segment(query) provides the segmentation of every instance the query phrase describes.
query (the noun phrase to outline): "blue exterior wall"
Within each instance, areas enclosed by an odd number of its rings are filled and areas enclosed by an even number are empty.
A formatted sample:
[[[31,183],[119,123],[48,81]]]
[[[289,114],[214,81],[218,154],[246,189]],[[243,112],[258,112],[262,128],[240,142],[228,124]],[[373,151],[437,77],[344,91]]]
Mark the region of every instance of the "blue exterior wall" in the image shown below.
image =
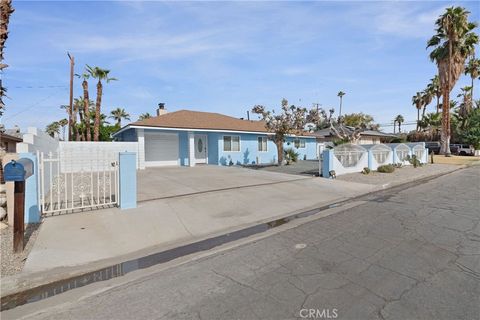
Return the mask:
[[[267,141],[267,151],[258,151],[258,137],[265,137],[265,134],[218,132],[212,132],[190,131],[196,134],[202,134],[207,135],[207,140],[208,164],[219,165],[229,165],[231,161],[234,165],[247,164],[268,164],[277,162],[277,148],[273,141],[269,139]],[[288,137],[284,144],[284,149],[293,148],[299,155],[300,160],[306,159],[311,160],[316,159],[316,140],[314,137],[310,138],[301,137],[297,139],[305,141],[305,148],[296,148],[294,144],[295,137]],[[179,162],[181,166],[189,166],[189,144],[187,131],[159,130],[145,129],[145,133],[150,132],[155,132],[178,133],[179,137]],[[240,136],[240,152],[223,151],[223,136]],[[137,141],[137,138],[135,129],[130,129],[121,133],[116,136],[117,140],[122,141]]]
[[[316,148],[316,139],[314,138],[306,138],[298,137],[300,138],[292,137],[288,137],[285,142],[284,145],[284,150],[287,149],[291,148],[295,150],[295,152],[299,153],[299,160],[313,160],[317,158]],[[305,142],[305,148],[296,148],[294,142],[297,139],[304,140]]]
[[[189,164],[189,149],[188,132],[182,131],[180,132],[179,133],[179,155],[180,165],[184,166],[188,166]]]

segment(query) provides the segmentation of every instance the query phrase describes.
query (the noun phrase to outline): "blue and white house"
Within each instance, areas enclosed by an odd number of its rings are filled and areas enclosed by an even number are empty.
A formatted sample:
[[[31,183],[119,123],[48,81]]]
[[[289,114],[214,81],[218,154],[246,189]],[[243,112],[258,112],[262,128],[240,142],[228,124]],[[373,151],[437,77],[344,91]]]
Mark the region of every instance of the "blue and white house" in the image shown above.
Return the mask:
[[[266,130],[264,122],[240,119],[216,113],[183,110],[167,113],[162,103],[155,117],[131,123],[127,125],[114,134],[114,139],[118,141],[137,141],[139,145],[138,149],[139,155],[138,159],[140,168],[156,166],[194,166],[198,164],[225,165],[268,164],[277,162],[277,149],[273,141],[269,138],[272,134]],[[301,136],[290,136],[285,140],[284,149],[293,148],[299,155],[299,159],[313,160],[317,158],[316,151],[316,137],[306,133]]]

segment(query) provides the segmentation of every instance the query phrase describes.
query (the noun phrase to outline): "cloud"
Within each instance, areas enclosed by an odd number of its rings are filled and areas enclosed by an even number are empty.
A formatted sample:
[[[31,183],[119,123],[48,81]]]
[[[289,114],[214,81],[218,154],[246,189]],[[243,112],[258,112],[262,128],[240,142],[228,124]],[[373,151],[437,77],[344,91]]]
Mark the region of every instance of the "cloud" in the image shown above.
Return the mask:
[[[426,10],[419,9],[418,6],[412,6],[411,3],[389,3],[389,6],[382,6],[374,19],[374,24],[377,32],[384,34],[390,34],[406,38],[426,38],[430,36],[434,33],[434,24],[439,15],[445,10],[446,5],[441,6],[434,9],[430,8]]]

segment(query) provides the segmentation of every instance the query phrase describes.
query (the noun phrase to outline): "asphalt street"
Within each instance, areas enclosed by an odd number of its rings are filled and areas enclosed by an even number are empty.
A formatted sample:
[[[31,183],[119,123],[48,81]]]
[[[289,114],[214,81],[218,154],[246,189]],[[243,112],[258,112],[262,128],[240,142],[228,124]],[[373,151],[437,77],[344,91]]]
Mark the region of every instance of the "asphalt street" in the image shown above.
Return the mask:
[[[79,300],[44,309],[49,299],[35,303],[36,314],[27,318],[38,319],[301,319],[480,319],[480,166],[462,170],[401,191],[387,191],[382,198],[371,197],[358,206],[295,227],[214,255],[146,275],[135,280],[91,295]],[[20,307],[3,313],[6,318],[20,317],[22,308]]]

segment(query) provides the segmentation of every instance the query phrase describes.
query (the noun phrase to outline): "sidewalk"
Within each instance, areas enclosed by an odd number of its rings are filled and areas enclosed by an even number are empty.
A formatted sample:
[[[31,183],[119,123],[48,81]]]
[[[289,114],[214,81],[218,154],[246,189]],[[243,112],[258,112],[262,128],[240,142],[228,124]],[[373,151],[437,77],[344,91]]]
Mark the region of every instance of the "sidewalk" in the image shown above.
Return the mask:
[[[25,288],[70,276],[122,261],[128,256],[162,251],[204,239],[231,232],[293,214],[317,208],[385,188],[385,180],[373,180],[362,183],[354,182],[352,177],[343,176],[347,181],[318,178],[308,178],[266,185],[245,187],[234,190],[227,190],[151,201],[140,203],[138,208],[127,210],[111,209],[46,218],[42,224],[38,238],[26,262],[23,272],[16,276],[2,279],[2,296]],[[385,174],[382,179],[391,179],[389,186],[405,183],[429,176],[450,172],[462,167],[434,165],[411,170],[414,174],[404,175],[402,180],[398,176]],[[364,179],[361,174],[355,177]]]

